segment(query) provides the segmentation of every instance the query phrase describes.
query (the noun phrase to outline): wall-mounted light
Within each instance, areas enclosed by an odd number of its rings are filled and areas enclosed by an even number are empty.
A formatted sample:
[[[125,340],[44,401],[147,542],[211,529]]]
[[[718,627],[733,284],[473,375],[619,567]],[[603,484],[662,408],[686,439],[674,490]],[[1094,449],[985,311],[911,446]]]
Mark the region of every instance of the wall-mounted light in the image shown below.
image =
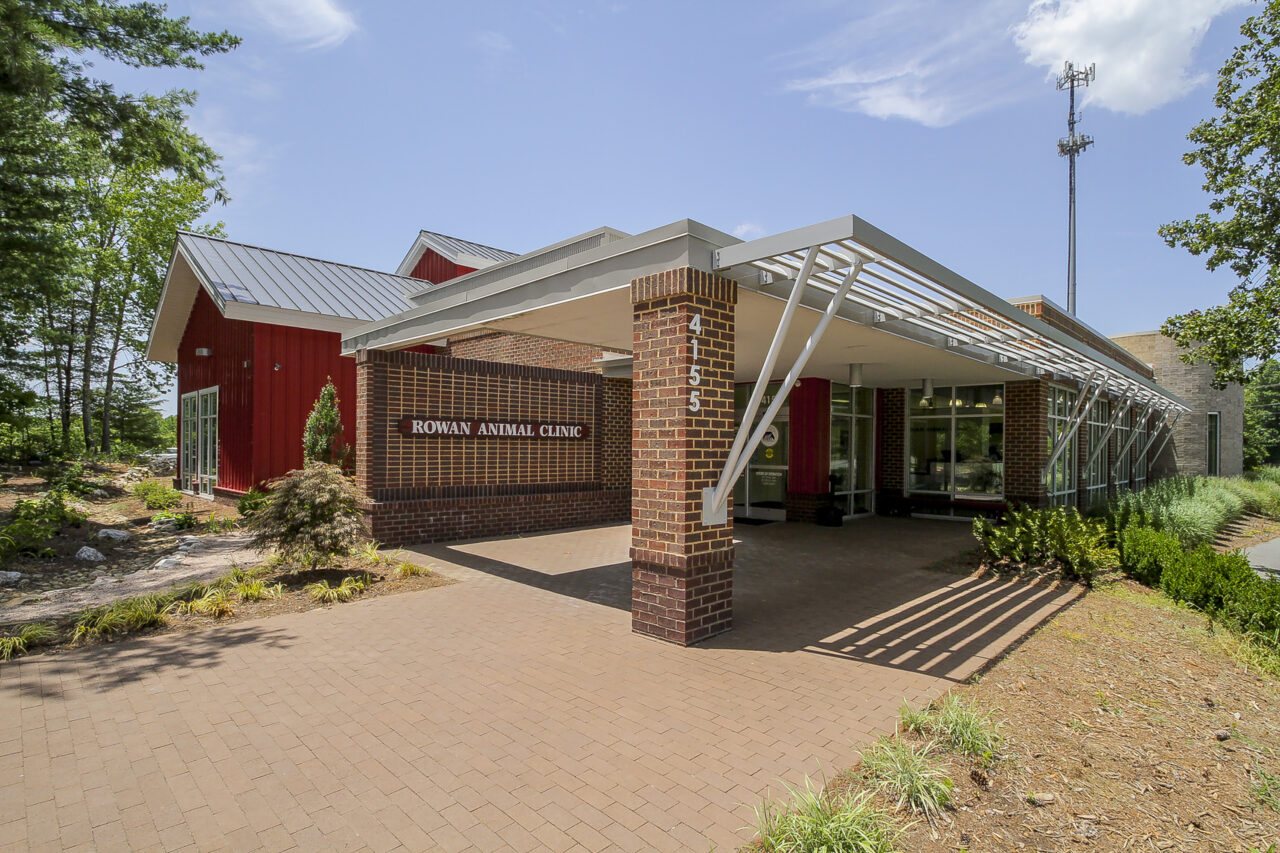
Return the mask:
[[[197,357],[208,357],[212,355],[212,349],[205,347],[197,347],[194,352]]]
[[[247,368],[248,368],[252,365],[250,360],[244,360],[242,363],[242,367]]]
[[[863,363],[851,363],[849,366],[849,385],[852,387],[863,387]]]
[[[281,365],[279,363],[275,363],[273,367],[273,371],[278,371],[281,369]]]

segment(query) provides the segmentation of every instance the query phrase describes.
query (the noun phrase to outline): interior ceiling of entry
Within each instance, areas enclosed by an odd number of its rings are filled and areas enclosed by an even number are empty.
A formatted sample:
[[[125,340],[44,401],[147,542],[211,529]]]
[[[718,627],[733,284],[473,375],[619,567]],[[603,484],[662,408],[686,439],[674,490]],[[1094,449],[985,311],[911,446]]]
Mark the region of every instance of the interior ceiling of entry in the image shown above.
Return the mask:
[[[931,378],[937,383],[977,383],[1006,381],[1021,378],[1020,374],[837,318],[828,329],[802,375],[847,381],[850,362],[864,363],[863,380],[867,386],[900,386]],[[632,351],[632,310],[629,287],[549,306],[486,325],[490,328],[591,345],[621,352]],[[736,381],[755,381],[778,323],[784,304],[783,300],[740,287],[736,318]],[[796,313],[773,378],[780,379],[794,362],[820,317],[819,312],[801,307]]]

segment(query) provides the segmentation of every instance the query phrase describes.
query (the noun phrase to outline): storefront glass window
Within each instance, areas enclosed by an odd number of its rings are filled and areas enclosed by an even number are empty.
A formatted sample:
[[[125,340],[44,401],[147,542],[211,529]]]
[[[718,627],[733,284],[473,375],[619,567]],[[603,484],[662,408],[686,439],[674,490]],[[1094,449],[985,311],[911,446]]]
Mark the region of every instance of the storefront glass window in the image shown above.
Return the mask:
[[[871,473],[873,465],[874,429],[874,390],[867,388],[852,388],[848,385],[832,382],[831,387],[831,416],[830,473],[838,478],[833,483],[836,494],[848,515],[866,514],[872,510],[872,490]]]
[[[1048,390],[1048,430],[1046,451],[1049,459],[1064,440],[1068,444],[1045,474],[1045,487],[1050,503],[1054,505],[1073,505],[1076,488],[1076,440],[1067,441],[1067,436],[1071,413],[1077,402],[1077,392],[1051,385]]]
[[[993,498],[1003,495],[1003,452],[1004,388],[1001,384],[980,386],[936,387],[932,398],[925,398],[921,389],[912,389],[910,396],[910,423],[908,439],[909,472],[908,489],[914,492],[929,492],[964,498]]]

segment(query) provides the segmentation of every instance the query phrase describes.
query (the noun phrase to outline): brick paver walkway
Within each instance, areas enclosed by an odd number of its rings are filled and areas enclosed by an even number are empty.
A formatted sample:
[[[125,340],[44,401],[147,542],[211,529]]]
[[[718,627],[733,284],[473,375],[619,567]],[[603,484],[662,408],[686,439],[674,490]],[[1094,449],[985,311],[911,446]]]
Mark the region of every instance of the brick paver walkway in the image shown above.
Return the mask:
[[[448,587],[239,624],[195,634],[160,636],[2,665],[0,675],[0,847],[7,849],[183,850],[653,850],[730,851],[748,839],[752,804],[809,774],[833,773],[856,758],[856,748],[889,727],[902,700],[920,703],[942,691],[1068,602],[1070,596],[1035,588],[951,577],[919,568],[970,542],[966,525],[876,518],[837,530],[787,525],[740,528],[735,630],[700,647],[683,649],[629,633],[627,528],[607,528],[461,546],[420,548],[424,558],[463,582]]]

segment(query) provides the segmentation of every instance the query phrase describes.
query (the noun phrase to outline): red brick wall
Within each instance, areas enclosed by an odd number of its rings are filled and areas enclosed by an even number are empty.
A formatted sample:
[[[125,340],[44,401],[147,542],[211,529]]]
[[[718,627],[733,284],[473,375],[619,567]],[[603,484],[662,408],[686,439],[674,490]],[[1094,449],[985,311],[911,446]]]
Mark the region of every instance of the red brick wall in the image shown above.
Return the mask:
[[[715,485],[733,439],[734,306],[737,298],[736,282],[691,268],[680,268],[632,281],[634,337],[632,481],[633,630],[686,645],[729,629],[732,616],[733,525],[731,510],[725,524],[702,524],[702,488]],[[689,411],[690,392],[699,392],[698,411]],[[689,328],[693,316],[701,315],[701,334]],[[699,368],[699,384],[690,385],[690,367]],[[697,357],[692,342],[697,339]]]
[[[455,357],[596,373],[600,373],[601,367],[595,360],[601,357],[603,351],[595,347],[531,336],[499,332],[477,332],[449,338],[447,347],[449,354]]]
[[[1048,434],[1047,381],[1037,379],[1005,383],[1004,464],[1004,488],[1006,501],[1011,504],[1026,504],[1038,506],[1045,504],[1045,488],[1043,480],[1043,466],[1046,459]]]
[[[906,391],[901,388],[877,388],[876,417],[877,442],[876,457],[876,488],[881,491],[901,496],[905,487]]]
[[[386,544],[434,541],[624,520],[627,514],[628,480],[621,473],[629,464],[630,381],[562,370],[466,360],[433,354],[363,351],[357,355],[357,479],[369,502],[369,523],[375,537]],[[588,424],[591,436],[583,440],[460,436],[403,436],[397,422],[406,414],[470,420],[501,420]]]

